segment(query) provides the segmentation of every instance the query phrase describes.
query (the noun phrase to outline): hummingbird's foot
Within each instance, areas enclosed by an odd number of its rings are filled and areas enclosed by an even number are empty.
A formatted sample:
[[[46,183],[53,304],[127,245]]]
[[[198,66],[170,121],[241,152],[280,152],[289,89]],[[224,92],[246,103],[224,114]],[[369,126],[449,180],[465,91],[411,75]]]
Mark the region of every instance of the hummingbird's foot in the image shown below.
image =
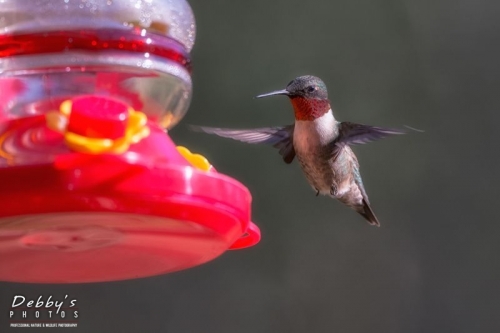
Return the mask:
[[[316,190],[316,197],[319,196],[320,191],[318,189],[314,189]]]
[[[336,185],[331,185],[330,192],[330,193],[333,197],[337,197],[338,193],[338,190]]]

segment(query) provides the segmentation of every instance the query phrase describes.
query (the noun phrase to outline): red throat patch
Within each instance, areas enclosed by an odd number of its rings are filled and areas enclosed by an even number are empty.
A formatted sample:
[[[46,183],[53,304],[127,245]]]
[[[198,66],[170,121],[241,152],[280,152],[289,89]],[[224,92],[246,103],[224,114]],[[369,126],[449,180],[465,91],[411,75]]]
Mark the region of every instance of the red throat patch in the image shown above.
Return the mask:
[[[316,119],[322,116],[330,110],[330,105],[329,100],[308,99],[300,96],[290,98],[294,109],[295,115],[295,120],[302,120],[311,121]]]

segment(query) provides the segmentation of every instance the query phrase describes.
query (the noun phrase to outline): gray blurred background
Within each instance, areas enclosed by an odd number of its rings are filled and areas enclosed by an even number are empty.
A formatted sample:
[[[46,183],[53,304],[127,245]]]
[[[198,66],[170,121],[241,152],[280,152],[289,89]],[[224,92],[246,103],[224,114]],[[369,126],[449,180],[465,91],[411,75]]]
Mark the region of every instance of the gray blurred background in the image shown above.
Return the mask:
[[[261,0],[245,1],[223,0],[190,0],[199,25],[194,53],[194,96],[188,116],[170,134],[175,141],[207,156],[219,171],[230,175],[247,185],[253,193],[253,220],[262,228],[263,240],[254,248],[230,252],[205,265],[169,275],[122,282],[81,285],[33,285],[0,283],[0,321],[6,321],[13,294],[22,293],[28,296],[69,294],[77,297],[81,315],[77,332],[347,332],[500,332],[500,221],[498,216],[499,150],[497,129],[500,118],[500,4],[495,1],[442,0],[438,1],[352,0]],[[315,196],[296,163],[285,165],[274,148],[255,146],[188,131],[185,124],[237,127],[257,127],[292,123],[292,108],[284,96],[255,101],[254,95],[283,87],[297,75],[314,74],[326,81],[337,119],[390,127],[409,125],[426,131],[355,147],[368,195],[383,227],[370,227],[363,218],[332,199]]]

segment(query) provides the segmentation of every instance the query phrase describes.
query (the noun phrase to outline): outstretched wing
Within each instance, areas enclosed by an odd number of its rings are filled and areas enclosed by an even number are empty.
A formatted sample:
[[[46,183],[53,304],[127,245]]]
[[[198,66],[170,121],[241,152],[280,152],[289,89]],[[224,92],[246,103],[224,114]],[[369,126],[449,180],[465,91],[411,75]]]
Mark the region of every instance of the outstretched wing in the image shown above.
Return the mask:
[[[340,144],[363,144],[381,139],[392,135],[396,135],[405,134],[406,132],[398,129],[394,129],[371,126],[347,122],[340,123],[339,136],[335,143]]]
[[[243,142],[253,144],[268,144],[278,149],[283,158],[284,162],[288,164],[292,162],[295,156],[295,152],[292,141],[294,128],[294,124],[283,127],[277,127],[263,128],[240,130],[236,129],[218,128],[195,126],[190,126],[192,130],[204,132],[210,134],[214,134],[222,137],[229,138]]]
[[[349,122],[341,122],[339,128],[339,134],[337,139],[332,142],[333,147],[332,152],[332,158],[335,160],[343,149],[345,145],[358,144],[363,144],[381,139],[393,135],[405,134],[406,132],[398,129],[394,129],[365,125]]]

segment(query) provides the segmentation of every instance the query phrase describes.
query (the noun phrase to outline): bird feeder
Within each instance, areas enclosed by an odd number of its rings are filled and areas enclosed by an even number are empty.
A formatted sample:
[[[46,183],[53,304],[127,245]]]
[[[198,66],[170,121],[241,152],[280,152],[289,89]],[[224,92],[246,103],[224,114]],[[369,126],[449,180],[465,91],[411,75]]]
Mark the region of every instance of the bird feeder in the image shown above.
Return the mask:
[[[167,132],[181,120],[188,108],[192,91],[189,53],[194,43],[195,25],[193,13],[185,0],[37,0],[35,6],[31,0],[3,0],[0,9],[0,188],[0,280],[33,283],[73,283],[124,280],[162,274],[189,268],[210,261],[228,250],[252,246],[260,240],[260,230],[250,220],[251,196],[247,188],[237,181],[216,171],[205,158],[173,143]]]

